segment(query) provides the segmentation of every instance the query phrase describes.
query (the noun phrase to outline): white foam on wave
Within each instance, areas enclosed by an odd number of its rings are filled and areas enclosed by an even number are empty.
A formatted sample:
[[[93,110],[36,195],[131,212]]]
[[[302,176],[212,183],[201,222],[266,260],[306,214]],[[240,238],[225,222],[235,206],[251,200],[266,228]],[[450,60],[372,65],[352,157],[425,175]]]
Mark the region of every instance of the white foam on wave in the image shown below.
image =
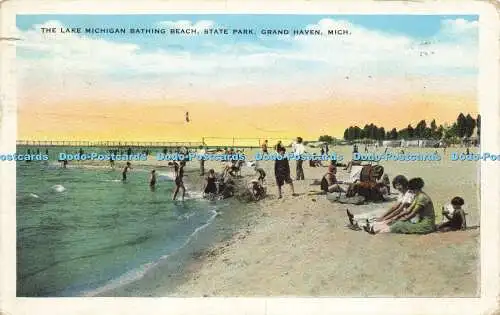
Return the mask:
[[[201,231],[210,225],[214,220],[218,213],[215,209],[211,209],[209,212],[211,216],[206,223],[198,227],[191,233],[183,244],[179,247],[170,253],[162,256],[155,262],[146,263],[137,268],[125,273],[121,276],[116,279],[112,280],[103,286],[91,291],[83,292],[81,296],[86,297],[90,297],[95,296],[131,283],[140,279],[144,277],[147,273],[149,271],[160,264],[163,261],[189,244],[194,237]]]
[[[118,179],[115,179],[111,180],[103,180],[106,182],[119,182],[123,181]]]
[[[186,191],[185,200],[192,200],[199,199],[203,199],[203,194],[202,192],[194,191]]]
[[[30,198],[39,199],[41,198],[37,195],[38,194],[31,193],[28,195]]]
[[[64,186],[60,185],[55,185],[51,187],[51,190],[54,192],[62,192],[66,190],[66,188]]]
[[[173,175],[165,172],[158,172],[157,179],[160,181],[174,181]]]

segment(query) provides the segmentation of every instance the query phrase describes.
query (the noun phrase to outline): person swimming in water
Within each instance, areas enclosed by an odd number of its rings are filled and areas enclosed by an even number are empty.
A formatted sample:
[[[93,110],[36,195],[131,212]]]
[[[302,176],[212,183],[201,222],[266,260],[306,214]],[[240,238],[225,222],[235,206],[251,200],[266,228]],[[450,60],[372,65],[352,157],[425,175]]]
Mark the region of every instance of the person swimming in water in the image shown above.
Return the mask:
[[[130,162],[127,162],[125,167],[124,168],[122,172],[122,180],[124,183],[127,179],[127,174],[130,168],[131,169],[132,169],[131,164]]]
[[[184,171],[185,161],[181,161],[180,163],[174,162],[170,164],[174,169],[174,173],[176,188],[173,195],[172,200],[176,200],[179,190],[182,189],[182,201],[184,201],[185,193],[185,188],[183,182]]]
[[[152,170],[151,172],[150,181],[149,179],[149,184],[151,191],[155,191],[156,181],[156,174],[155,170]]]

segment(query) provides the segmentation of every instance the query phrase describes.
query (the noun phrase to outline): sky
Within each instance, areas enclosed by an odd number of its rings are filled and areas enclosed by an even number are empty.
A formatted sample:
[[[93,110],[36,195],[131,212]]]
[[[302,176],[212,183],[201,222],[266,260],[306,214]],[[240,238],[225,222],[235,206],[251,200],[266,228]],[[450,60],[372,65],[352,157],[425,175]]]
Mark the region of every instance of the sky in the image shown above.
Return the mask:
[[[17,17],[18,45],[17,49],[19,114],[18,137],[23,139],[178,140],[198,139],[202,137],[295,137],[314,138],[324,134],[342,136],[344,129],[354,124],[362,125],[372,122],[387,128],[400,128],[423,119],[445,122],[454,120],[459,112],[477,113],[476,88],[478,69],[478,16],[392,15],[119,15],[24,15]],[[127,34],[90,34],[60,33],[60,28],[127,28]],[[262,35],[261,30],[319,30],[325,35]],[[130,29],[166,29],[168,34],[130,34]],[[200,35],[168,35],[171,29],[196,29]],[[228,28],[230,35],[203,35],[205,29]],[[255,35],[231,35],[232,29],[253,29]],[[348,30],[348,35],[327,35],[328,30]],[[58,29],[56,34],[42,33],[41,27]],[[183,121],[186,110],[190,113],[191,123]]]

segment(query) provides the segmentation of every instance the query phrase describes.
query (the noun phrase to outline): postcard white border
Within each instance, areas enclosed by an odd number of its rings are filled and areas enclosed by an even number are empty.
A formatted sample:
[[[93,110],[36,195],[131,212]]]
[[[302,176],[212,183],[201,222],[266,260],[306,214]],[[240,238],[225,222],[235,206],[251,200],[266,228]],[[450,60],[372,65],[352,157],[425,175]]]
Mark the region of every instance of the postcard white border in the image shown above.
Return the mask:
[[[88,314],[92,313],[115,314],[229,314],[364,314],[454,314],[490,314],[498,308],[499,278],[499,237],[500,163],[483,163],[481,167],[481,273],[481,298],[274,298],[16,298],[15,193],[15,163],[1,162],[0,167],[1,243],[0,247],[2,260],[0,295],[0,310],[8,314]],[[343,2],[277,1],[216,1],[192,2],[180,1],[156,2],[52,1],[48,2],[2,1],[0,11],[0,37],[15,36],[15,14],[140,14],[212,13],[336,14],[478,14],[480,18],[480,63],[478,100],[482,119],[482,149],[491,152],[500,152],[499,103],[498,39],[500,26],[497,11],[493,5],[482,2],[395,2],[357,1],[353,3]],[[14,152],[17,129],[15,59],[15,41],[1,41],[0,126],[0,152]]]

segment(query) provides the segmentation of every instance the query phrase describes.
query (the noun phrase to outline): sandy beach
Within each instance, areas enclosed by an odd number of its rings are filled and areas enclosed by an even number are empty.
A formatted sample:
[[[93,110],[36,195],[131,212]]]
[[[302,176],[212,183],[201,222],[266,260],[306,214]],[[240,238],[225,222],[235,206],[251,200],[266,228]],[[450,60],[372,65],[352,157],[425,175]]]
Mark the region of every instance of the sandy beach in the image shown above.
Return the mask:
[[[345,209],[349,208],[354,214],[379,213],[390,206],[390,202],[358,206],[333,203],[327,200],[325,196],[309,196],[306,192],[320,188],[309,184],[324,174],[326,167],[311,168],[304,163],[305,181],[294,181],[295,190],[300,196],[292,197],[290,191],[285,187],[284,199],[278,199],[273,173],[273,162],[259,162],[267,173],[268,198],[259,202],[260,213],[257,222],[249,225],[230,240],[216,245],[206,252],[198,253],[196,261],[190,266],[187,280],[173,292],[165,292],[169,296],[411,296],[444,297],[475,296],[479,295],[479,229],[475,228],[465,231],[445,233],[435,233],[423,236],[390,234],[373,236],[365,232],[353,231],[345,227],[347,221]],[[425,163],[414,163],[388,162],[384,164],[391,179],[399,173],[408,177],[421,176],[426,182],[424,189],[433,199],[438,221],[440,220],[440,207],[456,195],[463,196],[468,206],[468,226],[479,225],[479,211],[476,188],[477,173],[476,164],[456,163],[444,158],[441,162]],[[252,168],[244,168],[243,175],[248,179],[254,174]],[[347,172],[340,170],[339,179],[346,179]],[[292,177],[295,173],[295,162],[291,161]],[[214,163],[207,163],[207,167],[221,167]],[[351,148],[343,147],[335,150],[346,151]],[[409,149],[415,151],[432,149]]]
[[[192,257],[182,269],[182,274],[161,276],[162,280],[153,275],[160,290],[153,293],[135,288],[136,295],[191,297],[230,296],[339,296],[362,297],[390,296],[449,297],[477,296],[479,292],[479,221],[478,162],[456,162],[449,159],[450,152],[462,152],[463,148],[449,148],[447,153],[440,149],[441,161],[425,162],[381,162],[390,179],[401,173],[408,178],[421,177],[425,180],[424,191],[433,199],[437,222],[441,221],[441,207],[455,196],[461,196],[466,200],[468,231],[416,235],[386,234],[371,235],[363,231],[354,231],[347,228],[346,208],[356,215],[378,215],[390,207],[392,202],[351,205],[332,203],[323,195],[308,195],[309,191],[319,191],[319,186],[310,184],[324,175],[328,161],[323,161],[324,167],[310,167],[308,161],[304,163],[305,180],[293,182],[297,196],[292,196],[288,185],[284,186],[284,198],[279,200],[275,181],[273,161],[260,161],[259,166],[267,172],[266,182],[268,197],[251,205],[258,212],[249,219],[243,219],[242,228],[223,241],[192,253]],[[158,161],[153,153],[146,161],[133,161],[130,177],[155,169],[162,177],[172,173],[166,161]],[[199,176],[199,161],[187,162],[185,182],[188,196],[201,194],[203,176]],[[110,168],[109,164],[101,161],[72,162],[67,168]],[[349,160],[352,148],[348,146],[335,146],[330,150],[345,157],[344,164]],[[256,175],[253,167],[243,166],[241,173],[243,182],[249,182]],[[224,164],[219,161],[206,161],[205,170],[212,168],[221,173]],[[406,152],[432,153],[437,149],[425,148],[405,148]],[[339,166],[337,176],[338,180],[348,180],[349,174]],[[252,160],[257,150],[244,150],[248,160]],[[115,171],[122,171],[124,161],[116,161]],[[171,191],[167,189],[156,193],[170,198]],[[295,178],[295,161],[290,161],[291,175]],[[245,210],[247,205],[234,201],[235,206]],[[318,149],[308,148],[308,152],[314,152]],[[111,295],[126,294],[120,291]],[[235,212],[235,208],[225,210]]]

